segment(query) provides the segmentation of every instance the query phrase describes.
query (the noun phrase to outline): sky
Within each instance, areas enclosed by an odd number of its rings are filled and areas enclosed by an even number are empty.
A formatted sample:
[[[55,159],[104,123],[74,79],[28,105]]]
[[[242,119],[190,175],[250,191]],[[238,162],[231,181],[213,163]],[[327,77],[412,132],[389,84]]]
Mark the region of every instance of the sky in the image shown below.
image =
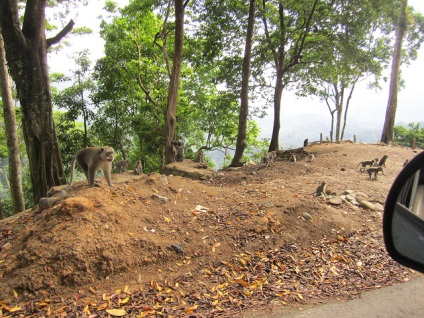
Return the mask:
[[[298,135],[299,125],[313,130],[314,136],[309,140],[318,140],[320,131],[326,136],[330,128],[331,118],[327,105],[315,98],[297,98],[292,91],[284,91],[282,101],[280,139],[290,141],[281,143],[283,147],[301,146],[295,144],[306,138],[303,136],[293,139],[294,135]],[[368,131],[376,131],[366,137],[362,131],[362,140],[376,142],[379,140],[368,140],[371,138],[376,139],[381,133],[383,127],[388,98],[389,81],[381,84],[382,90],[373,90],[366,88],[366,81],[356,86],[349,108],[346,138],[350,138],[361,130]],[[398,94],[398,103],[395,124],[403,124],[424,122],[424,44],[418,52],[418,58],[408,66],[402,66],[402,76],[406,86]],[[72,65],[71,53],[85,49],[89,49],[92,55],[92,61],[103,56],[103,41],[96,32],[83,38],[71,39],[72,46],[59,53],[51,53],[48,58],[51,72],[57,72],[68,73]],[[101,9],[104,1],[89,1],[89,5],[80,9],[77,15],[72,16],[78,27],[85,25],[97,31],[100,21],[99,17],[102,13]],[[257,121],[261,129],[261,138],[270,138],[272,133],[273,109],[269,107],[267,116]],[[408,5],[414,7],[415,11],[424,14],[424,0],[409,0]],[[128,3],[128,0],[120,0],[122,4]]]

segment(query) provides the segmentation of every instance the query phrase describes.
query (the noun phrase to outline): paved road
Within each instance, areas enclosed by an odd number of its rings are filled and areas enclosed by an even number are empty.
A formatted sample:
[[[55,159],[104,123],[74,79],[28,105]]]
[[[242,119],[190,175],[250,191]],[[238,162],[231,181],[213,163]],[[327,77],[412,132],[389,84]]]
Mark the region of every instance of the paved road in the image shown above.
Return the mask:
[[[408,282],[363,293],[360,299],[353,300],[314,306],[303,310],[287,311],[287,309],[275,310],[271,313],[265,311],[259,312],[251,312],[243,317],[250,318],[256,317],[277,318],[283,317],[298,318],[330,318],[334,317],[349,318],[419,318],[424,317],[424,275],[422,275]]]

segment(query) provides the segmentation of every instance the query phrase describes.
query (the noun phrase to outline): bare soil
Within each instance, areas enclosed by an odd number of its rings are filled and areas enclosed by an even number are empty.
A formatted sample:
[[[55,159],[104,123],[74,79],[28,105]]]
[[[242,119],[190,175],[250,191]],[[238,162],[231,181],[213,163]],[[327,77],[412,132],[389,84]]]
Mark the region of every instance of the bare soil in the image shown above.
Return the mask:
[[[297,162],[289,162],[289,151],[281,151],[274,165],[257,169],[257,165],[247,165],[241,168],[218,171],[204,181],[175,176],[164,177],[158,174],[136,176],[128,172],[113,175],[114,188],[109,188],[102,178],[100,187],[88,188],[86,181],[74,184],[63,201],[49,209],[42,210],[38,207],[0,222],[0,316],[104,317],[113,316],[138,317],[241,317],[253,307],[271,310],[275,306],[298,307],[340,299],[356,298],[364,291],[405,281],[414,277],[416,273],[393,262],[385,252],[382,236],[382,211],[362,208],[345,203],[334,205],[326,198],[314,196],[315,188],[325,180],[331,191],[339,195],[348,190],[359,191],[369,196],[368,201],[384,205],[389,188],[406,160],[415,156],[417,151],[405,148],[344,142],[316,144],[297,151]],[[370,180],[368,174],[359,171],[358,162],[388,155],[384,175],[379,175],[377,180]],[[314,162],[307,162],[306,152],[315,154]]]

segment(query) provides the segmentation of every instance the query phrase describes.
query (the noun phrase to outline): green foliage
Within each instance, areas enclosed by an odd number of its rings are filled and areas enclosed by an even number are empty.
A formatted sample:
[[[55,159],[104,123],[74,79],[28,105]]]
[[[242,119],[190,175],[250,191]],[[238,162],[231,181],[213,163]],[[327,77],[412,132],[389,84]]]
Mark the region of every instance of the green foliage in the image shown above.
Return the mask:
[[[60,150],[62,161],[63,162],[66,175],[69,175],[71,160],[72,162],[72,156],[80,149],[84,147],[83,137],[84,139],[83,123],[73,120],[68,117],[66,112],[62,111],[53,111],[54,118]]]
[[[93,33],[92,29],[91,29],[87,27],[83,27],[77,28],[75,26],[72,30],[72,34],[79,35],[85,35]]]
[[[410,147],[413,145],[413,139],[416,143],[416,147],[423,149],[424,147],[424,128],[420,128],[420,123],[415,124],[413,123],[408,124],[409,129],[405,127],[401,126],[394,126],[394,143],[401,146]]]

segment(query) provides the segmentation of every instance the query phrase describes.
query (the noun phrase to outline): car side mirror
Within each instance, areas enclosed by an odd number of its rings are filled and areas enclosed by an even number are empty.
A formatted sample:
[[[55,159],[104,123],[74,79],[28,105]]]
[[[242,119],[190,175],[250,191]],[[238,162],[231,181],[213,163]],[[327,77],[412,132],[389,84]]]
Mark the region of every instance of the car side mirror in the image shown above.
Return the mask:
[[[396,261],[403,265],[424,273],[424,151],[417,155],[404,167],[395,180],[390,190],[386,201],[383,219],[383,231],[386,248],[390,256]]]

